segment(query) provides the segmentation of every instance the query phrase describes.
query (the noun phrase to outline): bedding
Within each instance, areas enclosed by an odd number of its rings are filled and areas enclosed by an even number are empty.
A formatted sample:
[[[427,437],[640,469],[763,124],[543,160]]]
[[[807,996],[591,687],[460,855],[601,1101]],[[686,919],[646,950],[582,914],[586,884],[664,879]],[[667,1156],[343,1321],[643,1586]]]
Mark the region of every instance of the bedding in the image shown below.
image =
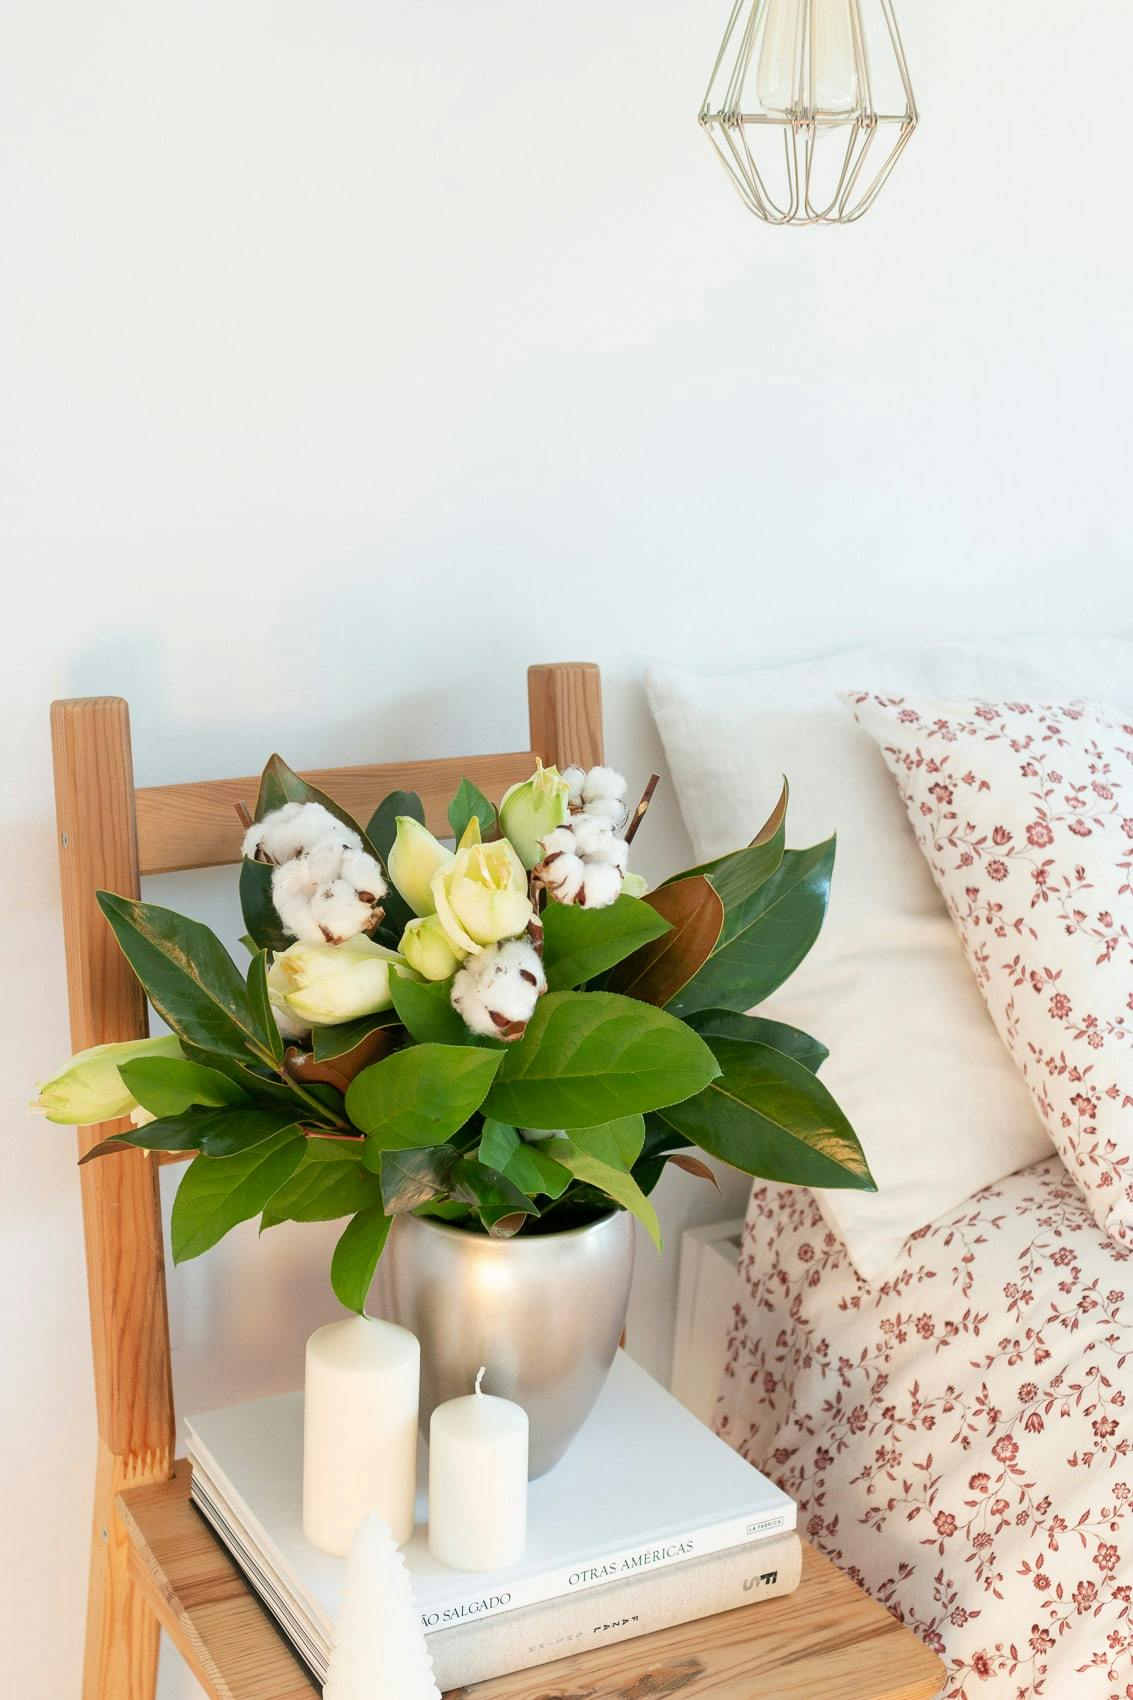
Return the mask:
[[[984,1189],[908,1239],[887,1279],[867,1285],[807,1191],[757,1182],[752,1192],[740,1261],[739,1287],[716,1426],[720,1434],[799,1500],[801,1530],[946,1659],[948,1700],[1133,1700],[1133,1257],[1102,1233],[1060,1159],[1051,1157]]]
[[[1133,1250],[1133,810],[1133,727],[1086,703],[946,702],[860,693],[842,698],[881,749],[1001,1038],[1017,1064],[1057,1149],[1086,1196],[1097,1222],[1118,1242]]]
[[[829,913],[816,947],[789,981],[760,1011],[816,1035],[831,1049],[822,1077],[860,1132],[879,1192],[825,1192],[819,1202],[865,1277],[885,1274],[910,1233],[991,1181],[1048,1155],[1052,1144],[1017,1071],[1007,1059],[878,749],[837,700],[837,693],[854,688],[959,697],[1094,691],[1126,705],[1133,676],[1133,643],[1119,639],[1065,638],[878,647],[725,677],[703,677],[659,667],[647,675],[647,692],[698,861],[744,843],[772,809],[785,773],[790,779],[789,843],[800,847],[839,833]]]

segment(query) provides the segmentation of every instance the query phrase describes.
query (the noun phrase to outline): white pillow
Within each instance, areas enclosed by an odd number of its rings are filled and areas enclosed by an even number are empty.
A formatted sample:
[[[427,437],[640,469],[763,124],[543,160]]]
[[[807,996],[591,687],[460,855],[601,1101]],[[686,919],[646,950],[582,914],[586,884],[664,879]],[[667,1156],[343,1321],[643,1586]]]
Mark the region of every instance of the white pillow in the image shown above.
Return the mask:
[[[1133,1249],[1133,1045],[1129,1018],[1133,1003],[1133,727],[1082,701],[1061,706],[880,697],[868,693],[845,699],[881,749],[1000,1035],[1018,1065],[1056,1147],[1104,1231],[1125,1248]]]
[[[880,754],[835,698],[846,689],[973,699],[1031,692],[1104,696],[1126,705],[1133,678],[1133,643],[1118,640],[1054,639],[864,650],[732,677],[699,677],[663,667],[649,672],[646,686],[698,861],[746,843],[771,810],[785,773],[792,783],[787,842],[801,848],[839,831],[829,916],[817,945],[789,983],[759,1010],[811,1032],[831,1049],[821,1075],[859,1132],[879,1188],[877,1195],[826,1190],[815,1195],[862,1275],[871,1280],[886,1273],[908,1235],[1001,1177],[1049,1154],[1050,1141],[1013,1066],[1002,1048]]]

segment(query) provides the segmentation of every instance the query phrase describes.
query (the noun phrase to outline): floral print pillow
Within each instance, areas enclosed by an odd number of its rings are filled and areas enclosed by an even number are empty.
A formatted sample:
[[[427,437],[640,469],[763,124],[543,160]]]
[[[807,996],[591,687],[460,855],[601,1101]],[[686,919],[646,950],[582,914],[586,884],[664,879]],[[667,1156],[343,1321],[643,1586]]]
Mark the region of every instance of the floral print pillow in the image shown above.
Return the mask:
[[[1018,1063],[1052,1139],[1101,1226],[1120,1244],[1133,1248],[1133,728],[1091,704],[937,703],[859,693],[842,698],[882,749],[1002,1039]]]

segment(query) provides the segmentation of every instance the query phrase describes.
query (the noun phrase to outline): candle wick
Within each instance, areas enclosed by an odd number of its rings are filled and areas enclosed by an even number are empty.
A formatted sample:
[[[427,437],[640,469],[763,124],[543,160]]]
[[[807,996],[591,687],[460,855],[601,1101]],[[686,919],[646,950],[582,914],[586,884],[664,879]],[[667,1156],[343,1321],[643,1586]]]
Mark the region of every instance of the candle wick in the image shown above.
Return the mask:
[[[475,1379],[475,1394],[482,1397],[482,1382],[486,1373],[486,1366],[482,1366],[479,1370]]]

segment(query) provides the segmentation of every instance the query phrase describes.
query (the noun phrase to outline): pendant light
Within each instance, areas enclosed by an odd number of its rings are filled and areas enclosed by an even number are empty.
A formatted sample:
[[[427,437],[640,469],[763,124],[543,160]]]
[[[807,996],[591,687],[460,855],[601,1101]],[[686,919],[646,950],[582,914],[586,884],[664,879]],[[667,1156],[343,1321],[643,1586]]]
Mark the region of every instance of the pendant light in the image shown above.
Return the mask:
[[[892,0],[736,0],[698,118],[745,204],[761,219],[777,225],[853,223],[872,205],[916,126],[918,116]]]

